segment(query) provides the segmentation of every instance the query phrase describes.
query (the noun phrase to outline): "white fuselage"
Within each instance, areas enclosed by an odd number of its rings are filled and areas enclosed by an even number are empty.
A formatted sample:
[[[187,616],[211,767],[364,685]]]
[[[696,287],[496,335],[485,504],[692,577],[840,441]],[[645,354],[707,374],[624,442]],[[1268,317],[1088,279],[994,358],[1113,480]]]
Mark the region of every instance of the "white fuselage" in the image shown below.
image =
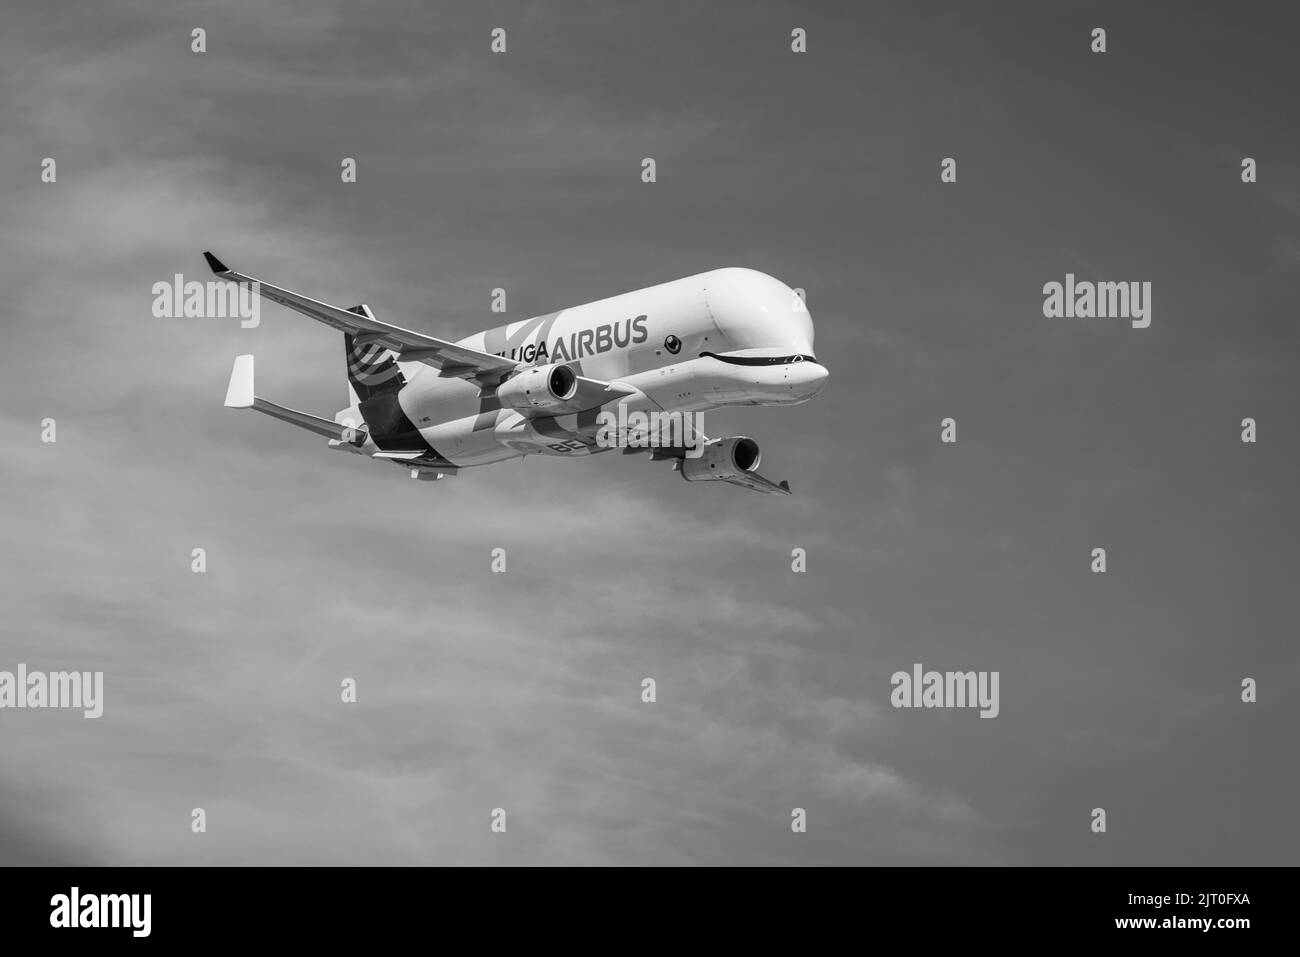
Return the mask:
[[[629,410],[699,412],[726,406],[788,404],[808,400],[824,385],[828,371],[813,359],[813,323],[800,297],[789,287],[765,273],[728,267],[472,334],[457,344],[536,365],[565,363],[581,376],[616,383],[631,394],[611,395],[610,404],[626,404]],[[580,455],[603,450],[593,441],[597,408],[584,413],[530,418],[500,405],[494,394],[462,379],[440,376],[438,369],[414,361],[399,364],[407,383],[397,397],[402,410],[433,450],[457,467],[483,465],[526,454]]]

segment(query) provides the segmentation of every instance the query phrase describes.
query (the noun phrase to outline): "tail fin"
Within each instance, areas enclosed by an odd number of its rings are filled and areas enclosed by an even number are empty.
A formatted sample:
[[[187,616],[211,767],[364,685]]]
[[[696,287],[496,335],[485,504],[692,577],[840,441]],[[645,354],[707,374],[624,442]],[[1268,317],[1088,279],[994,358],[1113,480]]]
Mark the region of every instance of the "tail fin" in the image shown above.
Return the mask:
[[[395,353],[385,347],[372,343],[358,342],[352,334],[345,332],[345,342],[351,403],[355,405],[375,396],[398,391],[407,383],[396,361]],[[346,310],[373,319],[373,314],[367,305],[362,304]]]

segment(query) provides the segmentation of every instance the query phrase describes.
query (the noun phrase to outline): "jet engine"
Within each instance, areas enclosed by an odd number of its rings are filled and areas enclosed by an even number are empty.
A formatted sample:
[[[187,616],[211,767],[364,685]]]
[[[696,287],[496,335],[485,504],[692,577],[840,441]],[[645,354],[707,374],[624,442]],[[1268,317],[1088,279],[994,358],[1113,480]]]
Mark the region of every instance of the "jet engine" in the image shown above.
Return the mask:
[[[517,374],[500,385],[496,394],[503,407],[518,410],[547,410],[559,407],[575,396],[578,386],[576,373],[571,367],[561,364],[551,364],[527,369]]]
[[[714,481],[730,479],[756,470],[760,462],[760,448],[753,439],[746,437],[725,437],[708,442],[704,447],[701,455],[695,458],[687,457],[681,460],[680,472],[687,481]]]

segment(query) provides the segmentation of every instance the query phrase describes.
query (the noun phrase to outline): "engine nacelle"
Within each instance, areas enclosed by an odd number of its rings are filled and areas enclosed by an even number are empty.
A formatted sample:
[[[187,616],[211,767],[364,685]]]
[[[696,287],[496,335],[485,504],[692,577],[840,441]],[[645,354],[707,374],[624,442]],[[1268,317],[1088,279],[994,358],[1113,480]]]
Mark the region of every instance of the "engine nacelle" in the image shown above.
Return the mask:
[[[577,375],[571,367],[561,364],[552,364],[524,370],[501,384],[496,394],[503,407],[518,410],[546,410],[559,407],[575,396],[578,387]]]
[[[736,436],[717,439],[707,443],[699,457],[682,459],[680,470],[683,477],[688,481],[716,481],[729,479],[745,473],[754,472],[760,464],[760,448],[752,438]]]

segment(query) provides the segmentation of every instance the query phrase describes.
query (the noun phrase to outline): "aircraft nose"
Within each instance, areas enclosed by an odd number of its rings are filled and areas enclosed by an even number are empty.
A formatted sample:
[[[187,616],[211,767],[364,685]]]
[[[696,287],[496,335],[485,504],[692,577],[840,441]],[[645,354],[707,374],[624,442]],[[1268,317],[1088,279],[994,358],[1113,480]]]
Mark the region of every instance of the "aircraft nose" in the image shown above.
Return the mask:
[[[815,374],[812,383],[813,394],[820,391],[823,388],[829,377],[829,370],[824,366],[819,363],[810,363],[815,369]]]
[[[829,372],[823,365],[814,361],[806,360],[793,364],[789,371],[788,379],[791,389],[802,399],[810,398],[818,393],[824,386],[829,376]]]

